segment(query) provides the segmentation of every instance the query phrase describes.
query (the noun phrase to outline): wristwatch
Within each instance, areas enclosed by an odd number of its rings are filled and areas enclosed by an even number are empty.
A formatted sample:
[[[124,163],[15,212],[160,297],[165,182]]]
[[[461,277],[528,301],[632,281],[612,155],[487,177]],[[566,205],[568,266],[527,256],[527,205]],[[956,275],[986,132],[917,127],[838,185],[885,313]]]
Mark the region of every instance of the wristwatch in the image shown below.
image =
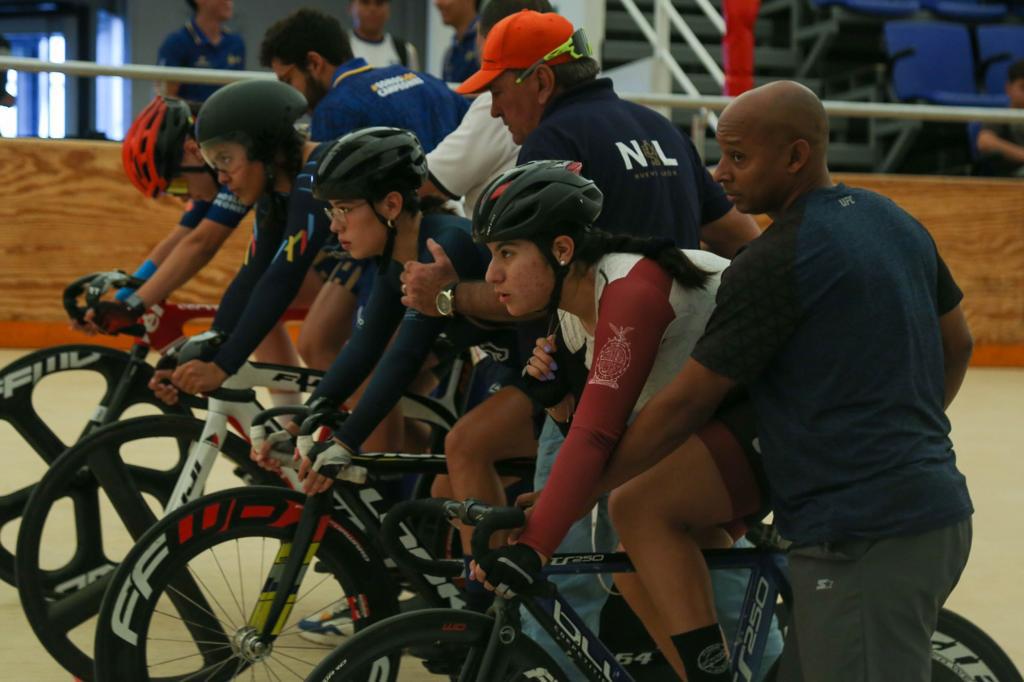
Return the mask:
[[[455,289],[458,283],[458,281],[443,288],[437,295],[435,299],[435,303],[437,311],[440,315],[447,317],[454,317],[455,313]]]

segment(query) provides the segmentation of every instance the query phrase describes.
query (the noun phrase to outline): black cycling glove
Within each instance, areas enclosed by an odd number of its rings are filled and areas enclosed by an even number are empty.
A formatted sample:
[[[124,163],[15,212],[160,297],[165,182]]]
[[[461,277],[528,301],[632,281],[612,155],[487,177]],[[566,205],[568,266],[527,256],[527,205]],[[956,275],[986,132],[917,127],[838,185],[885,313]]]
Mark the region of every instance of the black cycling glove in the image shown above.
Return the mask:
[[[486,574],[486,580],[495,588],[495,592],[498,596],[509,598],[530,589],[540,581],[541,559],[537,552],[527,545],[519,543],[496,549],[476,561]]]

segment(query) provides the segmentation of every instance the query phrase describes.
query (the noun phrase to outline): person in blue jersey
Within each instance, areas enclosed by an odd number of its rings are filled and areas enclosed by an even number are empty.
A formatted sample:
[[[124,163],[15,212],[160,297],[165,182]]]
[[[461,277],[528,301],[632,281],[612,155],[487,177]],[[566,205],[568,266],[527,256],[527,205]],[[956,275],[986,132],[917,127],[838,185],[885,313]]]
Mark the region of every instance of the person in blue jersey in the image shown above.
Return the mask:
[[[441,80],[399,65],[372,68],[365,60],[354,57],[347,36],[337,19],[316,10],[306,8],[298,10],[270,27],[265,35],[260,54],[261,64],[273,70],[277,77],[302,92],[309,102],[311,111],[310,138],[315,141],[324,141],[367,126],[388,126],[404,128],[415,133],[424,149],[429,152],[450,132],[457,127],[469,105],[466,99],[454,93]]]
[[[156,246],[133,274],[146,282],[136,290],[126,288],[118,291],[114,301],[103,301],[86,313],[86,324],[78,327],[86,333],[112,333],[136,322],[146,309],[170,296],[176,289],[187,282],[211,260],[250,209],[225,187],[218,186],[216,174],[204,161],[193,135],[194,111],[199,106],[177,98],[158,96],[135,119],[122,144],[122,159],[126,175],[132,184],[148,198],[168,194],[188,197],[188,204],[176,227]],[[300,362],[295,349],[283,326],[279,324],[261,343],[254,353],[261,361],[288,365]],[[293,404],[302,399],[297,393],[273,390],[270,394],[275,404]]]
[[[158,53],[158,64],[162,66],[243,70],[245,65],[245,45],[241,36],[229,30],[225,25],[233,15],[233,0],[186,0],[193,12],[192,18],[181,28],[168,35],[160,46]],[[199,102],[205,101],[219,86],[205,84],[164,82],[164,94],[181,97],[187,100]]]
[[[479,0],[434,0],[434,5],[439,11],[444,24],[454,29],[451,43],[444,56],[442,66],[442,79],[447,82],[454,83],[462,82],[472,75],[480,66],[480,55],[477,40],[480,4]]]
[[[407,309],[400,301],[403,295],[400,275],[405,262],[432,258],[428,242],[444,245],[457,271],[482,276],[490,260],[486,250],[473,242],[468,219],[432,210],[424,214],[418,191],[427,175],[425,151],[411,132],[393,128],[377,127],[356,131],[330,144],[316,173],[315,195],[330,202],[331,227],[342,246],[356,258],[375,258],[380,272],[365,313],[365,323],[353,335],[311,397],[310,404],[341,405],[368,376],[370,381],[354,412],[335,431],[333,441],[315,447],[299,472],[305,491],[311,494],[328,488],[334,481],[317,473],[323,465],[350,459],[414,380],[436,340],[443,333],[456,349],[485,343],[506,367],[505,379],[512,381],[521,366],[516,333],[510,327],[480,326],[466,318],[430,317]],[[266,455],[272,443],[252,455],[263,465],[276,466]],[[531,434],[520,434],[524,441],[522,451],[528,450]],[[471,419],[480,406],[463,418]]]
[[[468,106],[466,100],[451,92],[441,81],[396,65],[376,69],[354,57],[345,31],[335,18],[313,9],[306,8],[297,11],[275,23],[266,32],[260,51],[261,64],[272,69],[279,79],[303,93],[309,103],[311,118],[310,136],[313,141],[327,141],[366,126],[390,126],[411,130],[428,152],[458,126]],[[326,286],[321,289],[310,311],[323,321],[315,327],[319,334],[307,339],[306,326],[298,342],[304,358],[315,358],[315,364],[325,366],[331,362],[350,331],[341,321],[359,318],[359,311],[365,306],[372,288],[374,268],[370,263],[355,261],[344,254],[349,272],[361,274],[346,280],[344,286]],[[332,338],[322,338],[332,330],[336,333]]]
[[[204,160],[218,172],[218,179],[245,204],[253,204],[256,213],[252,236],[239,271],[226,290],[212,326],[227,335],[227,341],[217,349],[226,357],[240,360],[222,360],[228,371],[213,362],[196,360],[178,367],[171,378],[174,385],[194,393],[218,387],[226,376],[237,369],[275,324],[299,292],[321,244],[311,243],[306,237],[315,221],[322,217],[322,205],[313,199],[308,185],[301,187],[302,167],[315,156],[317,145],[306,143],[293,124],[306,111],[306,100],[293,89],[273,81],[240,81],[223,87],[204,104],[197,119],[196,135]],[[269,325],[256,331],[237,329],[246,312],[257,307],[275,310],[264,318]],[[294,272],[278,287],[263,284],[263,276],[276,261]],[[162,384],[154,387],[165,400],[176,400],[176,388]],[[235,355],[239,338],[253,338],[253,347]],[[253,325],[255,316],[249,314],[247,321]]]

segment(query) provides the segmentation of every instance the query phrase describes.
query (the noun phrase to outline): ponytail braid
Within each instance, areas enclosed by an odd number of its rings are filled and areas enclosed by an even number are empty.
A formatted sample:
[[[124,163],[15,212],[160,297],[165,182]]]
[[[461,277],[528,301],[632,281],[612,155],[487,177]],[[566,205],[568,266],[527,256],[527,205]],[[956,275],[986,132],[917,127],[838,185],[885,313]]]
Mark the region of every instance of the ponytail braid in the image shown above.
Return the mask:
[[[588,267],[596,263],[604,256],[611,253],[625,253],[638,254],[655,261],[678,282],[687,289],[703,289],[711,273],[703,270],[696,265],[681,251],[676,247],[673,241],[665,238],[643,238],[627,235],[615,235],[592,227],[578,233],[573,261]]]

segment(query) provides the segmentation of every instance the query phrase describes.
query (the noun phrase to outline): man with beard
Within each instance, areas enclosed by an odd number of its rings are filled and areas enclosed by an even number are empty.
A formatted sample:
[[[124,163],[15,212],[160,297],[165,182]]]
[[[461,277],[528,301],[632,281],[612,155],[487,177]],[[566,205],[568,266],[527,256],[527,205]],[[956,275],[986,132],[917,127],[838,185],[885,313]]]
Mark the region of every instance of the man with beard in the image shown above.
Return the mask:
[[[272,25],[265,35],[261,49],[260,63],[273,70],[279,80],[292,86],[304,94],[308,101],[312,117],[310,133],[312,141],[325,141],[357,129],[370,126],[387,126],[412,130],[427,152],[457,126],[468,107],[468,101],[454,93],[440,80],[398,65],[376,68],[353,56],[350,43],[340,23],[334,17],[305,7]]]

